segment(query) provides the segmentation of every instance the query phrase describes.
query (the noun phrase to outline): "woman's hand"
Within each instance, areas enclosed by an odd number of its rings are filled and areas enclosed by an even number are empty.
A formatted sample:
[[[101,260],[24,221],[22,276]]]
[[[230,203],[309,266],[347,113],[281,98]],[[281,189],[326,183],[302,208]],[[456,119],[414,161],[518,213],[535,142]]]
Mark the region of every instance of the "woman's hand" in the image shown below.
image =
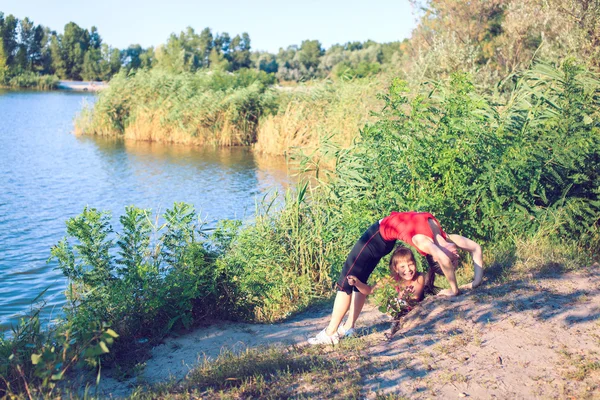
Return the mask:
[[[359,280],[355,277],[357,276],[349,275],[347,278],[349,285],[354,286],[355,286],[357,280]]]

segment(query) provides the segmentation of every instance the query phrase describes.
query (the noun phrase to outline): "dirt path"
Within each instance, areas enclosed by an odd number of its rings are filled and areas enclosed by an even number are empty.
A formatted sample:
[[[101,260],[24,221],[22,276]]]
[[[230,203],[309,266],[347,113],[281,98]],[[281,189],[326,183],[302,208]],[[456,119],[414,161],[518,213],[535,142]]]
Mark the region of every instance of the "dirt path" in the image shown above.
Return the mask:
[[[400,335],[389,344],[380,344],[371,348],[372,363],[381,365],[379,369],[366,378],[367,391],[391,392],[418,399],[429,398],[433,395],[449,398],[468,397],[477,399],[582,398],[600,399],[600,272],[597,267],[593,272],[577,273],[515,282],[485,288],[464,296],[440,302],[429,299],[409,318]]]
[[[600,267],[588,271],[547,277],[530,277],[525,280],[482,287],[453,299],[428,298],[408,316],[402,330],[389,342],[383,341],[383,334],[390,326],[388,317],[378,312],[374,306],[367,305],[360,321],[362,332],[371,343],[369,358],[362,371],[364,398],[373,398],[376,392],[389,393],[415,399],[467,397],[477,399],[581,398],[600,399]],[[138,385],[184,379],[189,370],[206,357],[215,359],[223,350],[238,350],[263,345],[302,343],[325,326],[329,316],[330,307],[321,307],[306,312],[284,323],[269,325],[233,323],[219,323],[166,341],[152,350],[152,356],[137,378],[120,383],[106,374],[101,383],[100,396],[126,397]]]

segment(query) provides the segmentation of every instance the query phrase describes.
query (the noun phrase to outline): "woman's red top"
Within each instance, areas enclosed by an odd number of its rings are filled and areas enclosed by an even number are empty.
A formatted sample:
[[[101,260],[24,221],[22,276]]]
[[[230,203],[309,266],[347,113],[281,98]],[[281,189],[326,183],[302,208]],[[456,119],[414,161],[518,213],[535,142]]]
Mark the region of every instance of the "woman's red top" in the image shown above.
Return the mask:
[[[443,231],[439,222],[432,214],[425,212],[409,212],[393,212],[388,216],[381,220],[380,225],[380,233],[382,238],[387,241],[400,240],[417,249],[423,255],[427,255],[414,245],[412,238],[418,234],[422,234],[434,239],[434,235],[428,223],[428,219],[432,219],[440,228],[441,235],[445,240],[447,237],[446,233]]]

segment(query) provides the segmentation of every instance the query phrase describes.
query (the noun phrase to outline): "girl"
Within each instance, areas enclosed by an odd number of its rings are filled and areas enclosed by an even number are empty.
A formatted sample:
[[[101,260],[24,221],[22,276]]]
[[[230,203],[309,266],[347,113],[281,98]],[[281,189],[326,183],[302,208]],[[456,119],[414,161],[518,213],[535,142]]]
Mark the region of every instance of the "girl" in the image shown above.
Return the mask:
[[[395,288],[398,295],[394,309],[401,306],[402,314],[408,313],[412,306],[423,299],[425,284],[425,277],[417,271],[414,256],[411,250],[403,246],[398,246],[393,253],[390,260],[389,268],[393,279],[397,285]],[[378,285],[370,286],[363,282],[353,275],[349,275],[347,278],[350,285],[356,287],[363,295],[367,296],[372,293]],[[354,336],[354,326],[346,329],[343,326],[338,329],[338,334],[345,336]],[[396,320],[401,315],[392,315]]]
[[[353,327],[364,305],[366,296],[348,282],[347,278],[351,275],[355,277],[361,282],[366,282],[380,259],[391,252],[397,239],[415,248],[424,256],[430,255],[431,262],[437,262],[450,285],[450,289],[440,291],[439,296],[454,296],[460,294],[454,271],[458,263],[457,247],[471,253],[474,266],[474,281],[463,288],[475,288],[480,284],[483,276],[483,260],[481,248],[476,242],[459,235],[447,235],[442,229],[440,224],[432,214],[424,212],[392,212],[389,216],[373,224],[361,237],[351,251],[345,263],[337,284],[338,289],[330,321],[327,328],[320,332],[316,337],[309,339],[310,344],[336,344],[340,336]],[[350,308],[350,312],[344,328],[338,333],[339,324]]]

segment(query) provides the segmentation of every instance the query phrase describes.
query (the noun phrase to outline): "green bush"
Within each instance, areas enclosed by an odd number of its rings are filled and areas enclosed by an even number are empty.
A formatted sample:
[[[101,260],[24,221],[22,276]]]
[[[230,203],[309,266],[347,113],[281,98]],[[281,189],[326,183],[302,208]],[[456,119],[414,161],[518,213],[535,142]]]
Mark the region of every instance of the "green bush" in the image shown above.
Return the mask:
[[[305,307],[314,299],[327,296],[332,285],[331,266],[337,262],[336,257],[339,252],[339,242],[334,241],[337,224],[331,218],[331,214],[315,200],[308,201],[308,184],[302,184],[294,191],[288,191],[283,204],[279,210],[273,210],[270,202],[258,209],[253,223],[239,228],[233,235],[228,247],[217,261],[217,268],[223,274],[229,303],[227,307],[232,317],[268,322],[280,320]]]
[[[89,326],[85,332],[76,331],[70,323],[64,321],[56,325],[43,327],[40,320],[41,306],[32,309],[30,314],[21,318],[19,324],[13,328],[10,337],[0,335],[0,397],[9,396],[13,394],[27,392],[30,398],[33,396],[43,398],[52,397],[52,393],[56,390],[57,383],[63,379],[68,371],[75,367],[85,366],[98,367],[100,363],[100,357],[108,352],[114,340],[118,335],[112,330],[100,324]],[[44,294],[42,293],[34,303]]]
[[[338,64],[333,68],[332,72],[335,78],[340,78],[348,79],[357,78],[362,78],[378,74],[381,70],[381,63],[363,61],[355,65],[354,65],[349,62],[342,62]]]
[[[372,210],[382,216],[393,210],[416,210],[433,212],[442,222],[447,231],[485,240],[501,240],[511,234],[517,235],[535,232],[542,223],[550,218],[561,218],[560,234],[592,238],[596,230],[600,214],[598,164],[600,159],[599,110],[600,79],[567,60],[559,69],[540,64],[522,74],[516,86],[506,101],[502,102],[479,93],[466,74],[455,74],[449,81],[424,84],[418,93],[410,94],[404,81],[396,80],[383,98],[386,104],[377,123],[366,126],[354,148],[340,156],[336,170],[338,178],[330,188],[333,198],[348,199],[353,212]]]
[[[52,256],[58,260],[59,268],[68,279],[66,318],[79,332],[86,332],[98,324],[109,326],[122,337],[117,344],[118,350],[139,339],[156,340],[177,326],[190,327],[194,320],[203,317],[216,315],[220,310],[217,304],[217,290],[219,279],[212,267],[214,255],[207,247],[201,230],[203,225],[196,215],[192,207],[183,203],[177,203],[162,215],[163,222],[157,226],[150,211],[129,206],[120,220],[123,230],[114,237],[109,214],[88,208],[80,215],[67,221],[67,236],[52,249]]]

